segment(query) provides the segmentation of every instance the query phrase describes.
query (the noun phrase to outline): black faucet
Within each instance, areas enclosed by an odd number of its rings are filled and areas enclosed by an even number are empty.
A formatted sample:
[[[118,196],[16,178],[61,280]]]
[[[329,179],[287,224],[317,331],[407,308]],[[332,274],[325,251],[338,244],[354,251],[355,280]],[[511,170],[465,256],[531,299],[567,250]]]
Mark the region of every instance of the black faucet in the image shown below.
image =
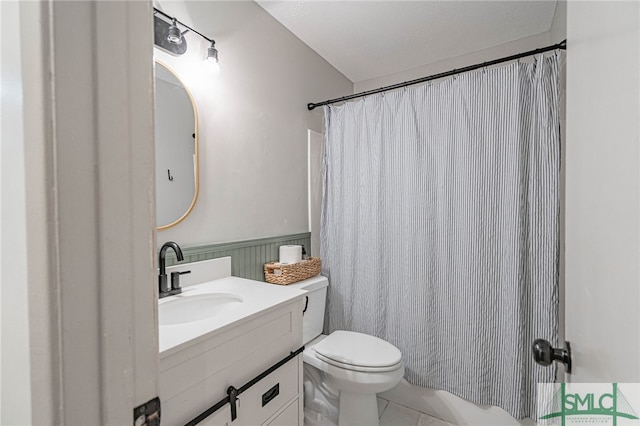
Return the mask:
[[[183,254],[178,244],[172,241],[164,243],[160,250],[159,257],[159,298],[181,293],[181,289],[177,279],[175,279],[176,285],[169,285],[167,278],[165,264],[165,258],[167,249],[172,248],[176,255],[178,261],[182,261],[184,259]],[[172,275],[172,284],[174,284],[174,274],[178,274],[175,277],[179,277],[180,273],[175,271]]]

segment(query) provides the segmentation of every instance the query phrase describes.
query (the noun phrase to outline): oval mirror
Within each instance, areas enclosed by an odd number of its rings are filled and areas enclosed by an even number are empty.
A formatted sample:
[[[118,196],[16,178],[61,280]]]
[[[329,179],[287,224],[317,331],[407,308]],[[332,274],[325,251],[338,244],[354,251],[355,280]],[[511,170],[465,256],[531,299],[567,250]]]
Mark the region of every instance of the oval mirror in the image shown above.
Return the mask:
[[[197,112],[194,100],[190,92],[171,69],[157,60],[155,70],[155,153],[156,175],[156,221],[159,231],[180,223],[192,210],[197,200],[199,184],[198,173],[198,135]]]

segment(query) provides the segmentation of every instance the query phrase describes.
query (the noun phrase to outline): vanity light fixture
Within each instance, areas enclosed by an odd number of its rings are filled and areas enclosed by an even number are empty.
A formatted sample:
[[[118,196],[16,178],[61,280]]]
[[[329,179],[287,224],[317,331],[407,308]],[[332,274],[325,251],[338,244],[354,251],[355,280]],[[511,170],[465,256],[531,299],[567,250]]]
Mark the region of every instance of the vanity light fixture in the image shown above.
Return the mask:
[[[215,47],[215,41],[173,17],[154,7],[154,15],[158,14],[166,19],[171,21],[171,24],[155,16],[156,22],[155,31],[156,33],[155,44],[162,49],[174,55],[180,55],[186,52],[186,45],[183,36],[186,32],[191,31],[208,41],[211,45],[207,50],[206,58],[203,62],[211,74],[218,75],[220,71],[218,60],[218,51]],[[179,26],[178,25],[187,29],[181,32]],[[159,29],[164,25],[165,29]],[[175,46],[181,46],[180,48]]]

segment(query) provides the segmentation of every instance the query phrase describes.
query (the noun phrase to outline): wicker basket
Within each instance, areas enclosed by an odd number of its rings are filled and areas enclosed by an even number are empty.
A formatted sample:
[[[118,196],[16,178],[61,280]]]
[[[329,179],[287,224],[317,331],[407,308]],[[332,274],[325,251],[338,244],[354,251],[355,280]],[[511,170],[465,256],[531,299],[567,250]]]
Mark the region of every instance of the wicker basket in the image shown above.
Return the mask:
[[[292,264],[283,264],[276,262],[265,263],[264,268],[265,278],[267,282],[282,285],[287,285],[318,275],[321,270],[321,259],[317,257],[312,257],[307,260]]]

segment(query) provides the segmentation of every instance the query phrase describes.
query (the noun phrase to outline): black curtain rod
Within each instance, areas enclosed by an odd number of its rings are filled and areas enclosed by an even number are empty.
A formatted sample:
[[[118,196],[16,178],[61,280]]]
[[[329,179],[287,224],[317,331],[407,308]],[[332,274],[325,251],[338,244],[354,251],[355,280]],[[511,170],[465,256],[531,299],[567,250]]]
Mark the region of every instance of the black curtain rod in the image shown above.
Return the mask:
[[[172,21],[174,20],[179,24],[184,27],[200,36],[205,39],[209,42],[211,43],[215,43],[216,42],[212,39],[207,37],[206,36],[187,25],[173,17],[158,9],[154,7],[154,14],[157,13]]]
[[[373,94],[379,93],[416,84],[450,76],[498,64],[549,51],[559,49],[566,49],[566,39],[561,42],[553,45],[490,61],[444,72],[400,83],[350,95],[317,103],[308,103],[307,110],[312,110],[317,107],[358,98]]]

